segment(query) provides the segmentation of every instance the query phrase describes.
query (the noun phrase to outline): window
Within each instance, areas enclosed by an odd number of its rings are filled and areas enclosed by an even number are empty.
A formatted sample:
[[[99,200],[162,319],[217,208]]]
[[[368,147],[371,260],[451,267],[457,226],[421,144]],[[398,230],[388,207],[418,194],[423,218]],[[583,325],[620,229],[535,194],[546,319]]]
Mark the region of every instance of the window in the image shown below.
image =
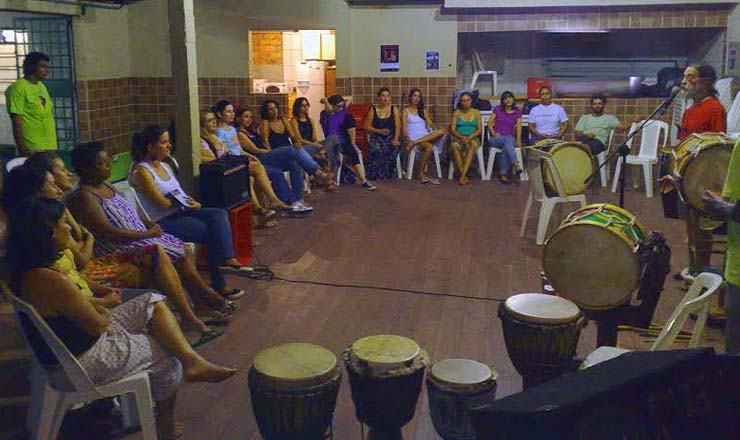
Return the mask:
[[[16,45],[16,42],[21,43],[25,43],[27,35],[25,31],[17,31],[10,29],[0,29],[0,104],[5,105],[5,90],[22,75],[18,66],[22,64],[22,60],[25,55],[25,44]]]

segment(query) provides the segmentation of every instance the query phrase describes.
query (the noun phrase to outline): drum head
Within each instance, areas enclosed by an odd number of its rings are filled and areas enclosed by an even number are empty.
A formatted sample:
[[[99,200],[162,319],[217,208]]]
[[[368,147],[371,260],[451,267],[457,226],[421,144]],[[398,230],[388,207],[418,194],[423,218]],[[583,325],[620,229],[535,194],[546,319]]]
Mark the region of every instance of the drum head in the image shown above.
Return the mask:
[[[561,178],[566,194],[568,195],[581,194],[591,183],[591,179],[584,183],[585,180],[593,173],[594,169],[593,157],[582,144],[570,142],[561,142],[550,150],[553,160]],[[555,182],[548,168],[543,164],[545,171],[544,176],[551,188],[556,189]]]
[[[331,351],[316,345],[304,343],[287,343],[266,349],[258,353],[254,361],[254,370],[279,389],[294,389],[298,387],[308,387],[320,384],[335,376],[337,369],[337,358]]]
[[[354,356],[370,365],[401,366],[411,361],[419,355],[421,350],[418,344],[412,340],[401,336],[391,335],[376,335],[362,338],[354,342],[351,347],[351,351]]]
[[[558,295],[571,300],[583,308],[596,310],[615,307],[622,304],[629,299],[631,293],[638,285],[640,274],[639,262],[635,255],[632,247],[618,235],[599,225],[583,223],[575,223],[561,226],[547,242],[543,250],[543,269]]]
[[[452,387],[467,387],[478,384],[483,384],[496,379],[496,374],[487,365],[473,360],[465,359],[447,359],[436,363],[431,367],[430,372],[431,377],[434,381],[439,382]]]
[[[705,208],[701,198],[705,190],[716,192],[722,191],[730,161],[733,145],[728,143],[718,143],[701,149],[697,156],[687,158],[685,162],[682,161],[682,167],[679,171],[682,176],[679,185],[682,195],[688,203],[706,214]]]
[[[520,319],[525,321],[548,324],[557,324],[571,322],[579,317],[580,311],[577,305],[567,299],[556,296],[537,293],[524,293],[512,296],[505,301],[504,306],[511,314]]]

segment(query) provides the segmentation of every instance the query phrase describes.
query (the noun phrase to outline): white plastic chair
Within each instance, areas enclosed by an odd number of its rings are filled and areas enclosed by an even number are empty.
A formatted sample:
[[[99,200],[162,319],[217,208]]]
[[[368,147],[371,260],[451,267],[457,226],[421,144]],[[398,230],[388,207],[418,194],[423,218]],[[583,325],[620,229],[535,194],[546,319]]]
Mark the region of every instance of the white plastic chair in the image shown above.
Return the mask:
[[[646,196],[649,198],[653,197],[653,179],[652,166],[658,163],[658,155],[660,138],[662,133],[662,148],[665,148],[668,138],[668,126],[664,121],[653,121],[647,123],[641,133],[641,142],[640,149],[637,155],[630,154],[626,158],[626,164],[642,166],[645,180]],[[618,157],[613,180],[612,192],[616,192],[617,187],[622,166],[622,157]],[[630,130],[630,134],[638,127],[642,124],[642,121],[638,123],[633,123]],[[631,146],[631,141],[627,144]]]
[[[732,104],[732,89],[733,77],[728,77],[717,80],[714,86],[718,93],[718,99],[725,109],[729,109]]]
[[[686,109],[693,105],[693,100],[682,94],[676,97],[672,106],[673,108],[671,119],[671,125],[669,131],[670,141],[670,145],[677,145],[680,132],[680,128],[682,121],[683,115]]]
[[[15,309],[19,327],[23,328],[21,324],[20,315],[26,316],[60,363],[60,369],[49,374],[45,371],[34,357],[32,364],[32,394],[27,417],[27,426],[33,440],[52,440],[56,438],[67,410],[74,404],[133,393],[137,413],[144,439],[157,440],[153,408],[154,404],[151,394],[148,371],[140,371],[118,381],[99,385],[95,385],[77,360],[32,306],[14,295],[3,281],[2,286],[3,290]],[[131,415],[124,411],[125,418],[130,420]],[[30,348],[24,329],[23,334],[27,344]],[[129,422],[125,419],[124,426]],[[124,404],[124,408],[130,407]]]
[[[487,180],[487,174],[486,167],[484,161],[482,145],[477,151],[476,155],[479,169],[480,170],[481,178],[483,181]],[[453,179],[455,165],[454,167],[454,160],[450,157],[448,173],[448,179],[451,180]]]
[[[15,168],[23,164],[24,164],[27,159],[27,157],[17,157],[8,161],[6,165],[6,170],[9,172]]]
[[[651,347],[649,351],[666,350],[671,348],[683,326],[691,313],[696,313],[697,317],[688,346],[688,348],[695,348],[699,346],[708,316],[710,303],[722,283],[722,277],[716,274],[705,272],[698,275],[684,297],[668,319],[662,330]],[[580,369],[588,368],[597,364],[617,357],[632,350],[617,347],[603,346],[598,348],[587,356]]]
[[[473,62],[474,71],[471,82],[470,90],[474,90],[478,79],[481,75],[491,75],[492,79],[492,95],[496,96],[497,92],[497,71],[493,70],[486,70],[484,66],[481,58],[478,52],[474,50],[473,55],[472,63]]]
[[[341,176],[343,164],[344,157],[340,150],[339,155],[339,166],[337,170],[336,179],[336,185],[340,187],[341,181]],[[361,149],[357,145],[353,145],[358,154],[360,166],[364,169],[364,163]]]
[[[438,140],[433,144],[433,154],[436,167],[437,174],[439,179],[443,178],[442,177],[442,172],[441,167],[440,154],[444,146],[448,136],[449,135],[445,134]],[[407,179],[410,180],[413,178],[413,168],[418,150],[416,146],[408,153],[407,172]],[[400,156],[397,160],[397,169],[400,164]]]
[[[567,195],[565,192],[560,175],[550,154],[534,149],[529,149],[529,155],[527,163],[525,165],[529,172],[531,183],[531,190],[527,201],[525,207],[520,230],[520,237],[524,237],[528,217],[533,201],[537,201],[541,204],[537,229],[536,242],[537,245],[543,245],[545,241],[545,237],[552,212],[556,204],[566,202],[578,202],[582,208],[587,203],[585,194]],[[549,170],[555,183],[558,194],[558,196],[552,197],[547,196],[545,190],[541,166],[543,160]]]
[[[612,129],[610,132],[608,142],[605,150],[598,154],[596,156],[599,166],[601,166],[604,162],[611,149],[615,130]],[[600,168],[600,172],[601,186],[606,187],[608,183],[609,165],[606,165]]]
[[[493,172],[493,168],[495,160],[496,154],[502,154],[503,150],[499,148],[490,147],[488,161],[486,167],[486,180],[491,180]],[[522,156],[522,149],[516,146],[515,150],[518,161],[521,165],[523,161]],[[519,178],[523,181],[528,181],[529,177],[525,166]]]
[[[740,92],[738,92],[733,100],[731,105],[728,110],[727,115],[727,134],[740,132]]]

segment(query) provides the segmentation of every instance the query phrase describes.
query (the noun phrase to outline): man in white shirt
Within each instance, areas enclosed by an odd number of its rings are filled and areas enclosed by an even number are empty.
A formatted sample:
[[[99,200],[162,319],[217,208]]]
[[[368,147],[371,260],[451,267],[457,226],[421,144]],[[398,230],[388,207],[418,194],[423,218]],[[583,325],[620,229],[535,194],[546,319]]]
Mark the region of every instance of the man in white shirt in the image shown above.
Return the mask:
[[[544,86],[539,89],[539,95],[541,103],[533,108],[529,114],[528,127],[530,134],[530,144],[534,144],[544,139],[561,139],[568,127],[568,117],[565,111],[560,105],[552,103],[552,93],[550,87]]]

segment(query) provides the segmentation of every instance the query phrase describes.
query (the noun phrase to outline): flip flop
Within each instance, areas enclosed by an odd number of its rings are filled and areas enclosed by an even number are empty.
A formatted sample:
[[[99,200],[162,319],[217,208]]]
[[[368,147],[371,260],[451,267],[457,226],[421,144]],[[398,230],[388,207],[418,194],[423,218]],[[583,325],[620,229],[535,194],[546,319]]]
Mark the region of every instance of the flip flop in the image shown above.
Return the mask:
[[[199,315],[199,317],[204,324],[209,325],[224,325],[228,323],[231,318],[231,314],[221,311],[216,310],[208,311],[208,314],[203,315]]]
[[[226,332],[222,331],[224,330],[212,329],[200,334],[200,339],[195,342],[190,344],[193,349],[197,347],[205,344],[221,336]]]

